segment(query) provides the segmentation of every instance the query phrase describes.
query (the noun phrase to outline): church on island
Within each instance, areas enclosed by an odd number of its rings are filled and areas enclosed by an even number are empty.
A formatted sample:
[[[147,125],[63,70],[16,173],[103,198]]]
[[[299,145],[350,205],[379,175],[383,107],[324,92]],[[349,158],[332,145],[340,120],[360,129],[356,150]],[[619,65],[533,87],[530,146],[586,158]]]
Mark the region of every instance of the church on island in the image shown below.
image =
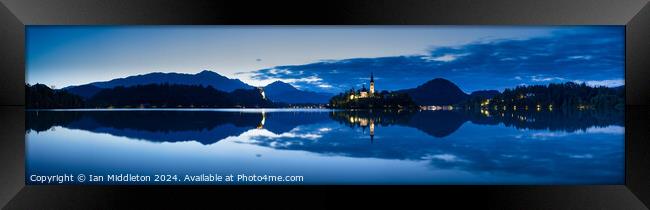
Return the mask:
[[[418,108],[408,94],[399,92],[381,91],[377,91],[376,88],[374,76],[372,72],[370,74],[370,79],[369,90],[364,83],[362,88],[356,90],[353,88],[332,97],[329,102],[328,107],[342,109],[416,109]]]
[[[351,93],[349,97],[351,101],[352,100],[363,98],[366,98],[375,96],[375,85],[373,73],[371,71],[370,80],[370,86],[369,91],[367,88],[366,90],[365,83],[360,91],[357,93]]]

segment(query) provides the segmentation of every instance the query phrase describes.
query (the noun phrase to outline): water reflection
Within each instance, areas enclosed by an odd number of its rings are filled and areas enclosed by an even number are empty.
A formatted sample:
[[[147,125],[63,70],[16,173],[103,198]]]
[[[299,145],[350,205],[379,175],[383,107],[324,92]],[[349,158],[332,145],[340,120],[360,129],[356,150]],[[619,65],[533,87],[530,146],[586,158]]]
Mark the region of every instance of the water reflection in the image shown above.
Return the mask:
[[[327,114],[323,112],[303,112],[299,114],[292,112],[272,112],[268,113],[264,111],[256,112],[210,111],[27,111],[26,130],[39,132],[47,130],[55,126],[60,126],[71,129],[77,129],[89,131],[96,133],[105,133],[117,136],[156,142],[168,142],[197,141],[203,144],[211,144],[231,136],[237,136],[246,131],[253,129],[259,129],[263,128],[275,133],[282,133],[287,132],[299,125],[311,124],[328,120]]]
[[[453,133],[464,123],[470,119],[463,112],[445,111],[368,111],[362,110],[364,111],[356,111],[334,112],[330,114],[333,120],[346,124],[352,127],[358,126],[364,128],[369,127],[373,128],[371,133],[374,135],[374,128],[375,124],[382,127],[394,125],[398,125],[416,128],[426,133],[431,136],[440,138],[447,136]]]
[[[55,143],[45,141],[53,134],[60,133],[68,138],[76,131],[88,131],[95,134],[109,134],[111,139],[124,138],[152,143],[162,147],[144,146],[144,150],[154,153],[166,146],[188,151],[171,162],[194,164],[187,171],[225,167],[218,164],[232,164],[232,170],[238,170],[242,161],[233,161],[249,151],[258,151],[252,156],[257,159],[246,164],[259,164],[245,168],[254,172],[264,172],[272,169],[290,173],[309,173],[303,167],[313,167],[310,179],[316,183],[384,183],[392,181],[381,174],[400,173],[401,178],[391,183],[554,183],[621,184],[623,179],[624,159],[624,130],[622,113],[592,112],[519,112],[403,111],[357,111],[257,110],[253,111],[231,110],[119,111],[27,111],[26,131],[29,142],[28,147],[36,151],[40,144],[45,152],[28,152],[29,171],[57,166],[45,160],[56,159],[56,153],[49,150]],[[120,162],[135,162],[133,168],[147,167],[156,161],[153,154],[144,155],[134,148],[134,158]],[[192,153],[203,150],[216,150],[229,155],[189,161]],[[88,167],[103,167],[107,171],[116,170],[112,164],[88,163]],[[434,179],[440,171],[454,171],[455,176],[442,179]],[[347,170],[347,175],[331,174],[324,170]],[[175,171],[178,165],[168,166],[160,162],[159,172],[165,167]],[[138,160],[149,156],[153,159],[137,166]],[[197,141],[201,147],[189,149],[187,144]],[[107,158],[124,151],[105,151]],[[287,161],[297,162],[294,169],[288,169]],[[110,145],[129,144],[128,142],[103,142]],[[318,155],[317,159],[304,153],[296,154],[292,152],[305,152]],[[368,174],[363,171],[380,170],[380,173]],[[62,145],[69,151],[75,145]],[[266,158],[278,158],[273,164]],[[254,146],[267,149],[251,148],[244,146]],[[340,157],[353,158],[343,161]]]
[[[601,112],[579,111],[570,113],[562,112],[509,112],[505,111],[490,113],[483,110],[479,112],[459,111],[317,111],[304,112],[300,110],[289,111],[260,110],[255,112],[223,111],[132,111],[26,111],[26,132],[34,131],[38,132],[45,131],[55,126],[61,126],[67,128],[85,130],[97,133],[107,133],[112,135],[158,142],[198,141],[204,144],[210,144],[231,136],[237,136],[250,129],[264,129],[277,134],[288,132],[299,126],[326,122],[333,120],[353,128],[361,128],[363,133],[368,132],[369,140],[374,141],[375,129],[396,125],[415,128],[433,137],[440,138],[448,136],[458,130],[460,126],[467,122],[479,125],[503,125],[520,129],[526,129],[573,132],[586,130],[593,127],[605,127],[611,125],[623,126],[622,112]]]

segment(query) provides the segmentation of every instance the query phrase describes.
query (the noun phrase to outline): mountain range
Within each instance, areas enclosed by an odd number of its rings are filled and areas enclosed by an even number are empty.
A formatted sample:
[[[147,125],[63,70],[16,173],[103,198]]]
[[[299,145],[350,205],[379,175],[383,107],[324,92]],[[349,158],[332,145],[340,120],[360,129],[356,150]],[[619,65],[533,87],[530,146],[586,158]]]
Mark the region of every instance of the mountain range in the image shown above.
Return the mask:
[[[196,74],[174,73],[163,73],[157,72],[114,79],[109,81],[88,83],[88,85],[92,85],[99,88],[113,88],[119,86],[125,86],[125,87],[137,85],[154,84],[162,84],[166,83],[170,84],[189,85],[196,85],[211,86],[216,89],[227,92],[230,92],[237,89],[251,89],[253,87],[237,79],[230,79],[217,73],[212,71],[205,70]]]
[[[85,99],[89,99],[104,89],[110,89],[121,86],[128,87],[140,85],[157,84],[197,85],[206,86],[212,86],[214,89],[226,92],[232,92],[239,89],[253,89],[254,87],[243,82],[238,79],[231,79],[212,71],[205,70],[196,74],[174,73],[162,73],[158,72],[115,79],[107,81],[89,83],[82,85],[66,87],[62,89],[80,96]],[[264,87],[265,95],[274,102],[293,104],[300,103],[327,103],[332,94],[300,90],[289,84],[279,81],[277,81]]]
[[[116,87],[128,87],[140,85],[159,84],[168,84],[198,86],[211,87],[217,90],[227,92],[232,92],[236,90],[248,90],[256,88],[245,83],[238,79],[231,79],[212,71],[205,70],[195,74],[177,73],[162,73],[158,72],[113,79],[108,81],[94,82],[82,85],[66,87],[62,89],[86,99],[90,99],[98,93],[106,89],[112,89]],[[492,90],[486,90],[476,91],[470,94],[465,93],[456,85],[451,81],[441,78],[436,78],[414,88],[399,90],[395,92],[408,94],[417,105],[449,105],[459,103],[471,97],[479,96],[485,98],[490,98],[498,94],[500,91]],[[326,104],[334,94],[301,90],[290,84],[280,81],[276,81],[264,87],[263,87],[265,95],[268,99],[276,103],[295,104]]]
[[[264,87],[265,96],[272,101],[293,104],[306,103],[310,103],[321,104],[328,103],[329,99],[333,96],[332,94],[298,90],[298,89],[291,85],[280,81],[276,81]]]

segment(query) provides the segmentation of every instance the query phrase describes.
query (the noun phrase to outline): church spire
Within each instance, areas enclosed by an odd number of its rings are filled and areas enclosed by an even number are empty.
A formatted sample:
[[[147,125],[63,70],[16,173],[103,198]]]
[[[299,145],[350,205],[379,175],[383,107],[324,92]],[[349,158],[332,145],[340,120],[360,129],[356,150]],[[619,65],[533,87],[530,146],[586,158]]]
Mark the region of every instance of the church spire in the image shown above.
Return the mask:
[[[375,89],[374,78],[373,72],[371,72],[370,83],[370,93],[371,95],[375,93]]]

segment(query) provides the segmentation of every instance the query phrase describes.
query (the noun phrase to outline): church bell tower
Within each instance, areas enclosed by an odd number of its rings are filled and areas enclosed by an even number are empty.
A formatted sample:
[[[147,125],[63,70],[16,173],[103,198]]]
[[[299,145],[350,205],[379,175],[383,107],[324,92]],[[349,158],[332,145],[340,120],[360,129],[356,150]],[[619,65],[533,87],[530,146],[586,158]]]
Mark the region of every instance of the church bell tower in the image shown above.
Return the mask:
[[[375,89],[374,80],[373,74],[371,71],[370,84],[370,88],[369,92],[371,95],[375,93]]]

